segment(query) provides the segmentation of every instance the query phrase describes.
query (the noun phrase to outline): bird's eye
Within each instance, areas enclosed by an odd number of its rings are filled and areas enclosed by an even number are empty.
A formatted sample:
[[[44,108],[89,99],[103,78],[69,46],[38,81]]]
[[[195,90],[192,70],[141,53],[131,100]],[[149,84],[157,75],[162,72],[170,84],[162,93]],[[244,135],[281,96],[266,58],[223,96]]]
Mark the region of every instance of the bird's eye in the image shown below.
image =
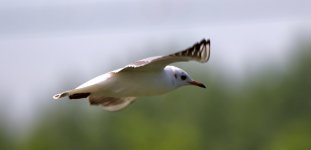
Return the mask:
[[[187,78],[187,76],[186,75],[182,75],[181,78],[182,80],[186,80]]]

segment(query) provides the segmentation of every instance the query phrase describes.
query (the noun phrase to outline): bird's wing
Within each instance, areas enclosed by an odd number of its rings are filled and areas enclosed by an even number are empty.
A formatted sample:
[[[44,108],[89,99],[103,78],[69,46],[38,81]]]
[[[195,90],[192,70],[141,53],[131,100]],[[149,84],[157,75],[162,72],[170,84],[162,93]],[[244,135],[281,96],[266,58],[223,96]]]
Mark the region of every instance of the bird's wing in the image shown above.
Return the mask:
[[[98,105],[102,106],[105,110],[110,111],[117,111],[122,109],[126,107],[130,104],[133,103],[136,98],[137,97],[123,97],[119,98],[115,97],[101,97],[91,96],[88,98],[91,105]]]
[[[164,56],[159,56],[151,57],[140,60],[128,65],[121,69],[117,70],[117,72],[138,71],[148,71],[153,70],[162,69],[166,66],[172,63],[178,62],[189,61],[197,61],[203,63],[207,62],[209,60],[210,54],[210,42],[209,38],[208,40],[203,39],[203,40],[186,49],[179,52]]]

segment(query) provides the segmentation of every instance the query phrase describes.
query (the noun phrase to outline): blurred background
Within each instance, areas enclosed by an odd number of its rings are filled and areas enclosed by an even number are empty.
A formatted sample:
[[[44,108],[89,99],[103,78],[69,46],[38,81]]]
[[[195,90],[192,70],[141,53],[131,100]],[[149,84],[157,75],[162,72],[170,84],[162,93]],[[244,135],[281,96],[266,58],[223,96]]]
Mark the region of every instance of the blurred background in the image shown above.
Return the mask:
[[[117,0],[0,0],[0,67],[1,73],[0,84],[0,149],[23,149],[27,150],[44,149],[99,149],[116,150],[120,149],[135,150],[173,150],[205,149],[214,150],[311,150],[311,67],[311,0],[253,0],[249,1],[243,0],[230,1],[222,0],[149,0]],[[86,100],[70,101],[66,99],[61,101],[53,101],[52,96],[61,91],[73,88],[90,79],[104,73],[124,66],[129,63],[149,56],[169,54],[188,47],[203,38],[211,38],[211,58],[208,63],[202,64],[194,62],[177,64],[198,80],[208,85],[207,89],[184,87],[164,95],[152,97],[142,97],[125,110],[113,113],[104,111],[99,107],[90,106]]]

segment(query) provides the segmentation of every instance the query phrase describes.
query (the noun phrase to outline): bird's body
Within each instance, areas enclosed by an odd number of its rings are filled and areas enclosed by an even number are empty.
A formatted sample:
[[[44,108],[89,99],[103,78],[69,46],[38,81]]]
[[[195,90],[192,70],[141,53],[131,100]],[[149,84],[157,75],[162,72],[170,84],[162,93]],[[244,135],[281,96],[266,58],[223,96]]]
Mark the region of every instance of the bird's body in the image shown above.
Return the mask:
[[[105,74],[99,76],[81,85],[71,92],[72,94],[76,93],[80,93],[91,92],[95,96],[123,97],[144,96],[151,96],[163,94],[170,91],[176,87],[172,83],[171,77],[173,78],[170,73],[176,67],[172,66],[168,66],[156,73],[152,72],[136,72],[120,73],[116,73],[116,71],[112,71]]]
[[[88,81],[74,89],[57,94],[52,98],[57,99],[67,96],[72,99],[88,98],[92,105],[100,105],[109,111],[114,111],[122,109],[134,101],[135,98],[139,96],[151,96],[163,94],[185,85],[194,85],[206,88],[203,84],[195,81],[184,71],[182,69],[172,66],[166,66],[169,64],[174,62],[183,61],[196,60],[202,62],[206,62],[209,57],[210,41],[203,40],[199,43],[197,43],[193,46],[183,51],[173,54],[165,56],[159,56],[147,58],[128,65],[125,67],[106,73]]]

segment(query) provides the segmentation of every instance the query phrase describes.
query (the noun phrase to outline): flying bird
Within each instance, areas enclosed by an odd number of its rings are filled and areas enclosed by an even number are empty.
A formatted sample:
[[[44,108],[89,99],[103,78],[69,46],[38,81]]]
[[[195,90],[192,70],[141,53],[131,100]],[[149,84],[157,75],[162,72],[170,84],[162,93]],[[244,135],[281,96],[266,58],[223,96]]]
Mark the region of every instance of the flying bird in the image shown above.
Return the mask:
[[[124,67],[104,74],[94,78],[86,82],[74,89],[62,92],[53,96],[54,99],[59,99],[67,96],[71,99],[75,99],[88,98],[90,104],[102,106],[106,111],[117,111],[122,109],[133,103],[137,96],[152,96],[166,93],[183,86],[192,85],[203,88],[207,88],[204,84],[194,80],[190,76],[187,72],[177,67],[168,65],[175,62],[196,61],[203,63],[208,62],[210,55],[210,39],[204,39],[188,48],[179,52],[163,56],[156,56],[143,59],[135,62]]]

